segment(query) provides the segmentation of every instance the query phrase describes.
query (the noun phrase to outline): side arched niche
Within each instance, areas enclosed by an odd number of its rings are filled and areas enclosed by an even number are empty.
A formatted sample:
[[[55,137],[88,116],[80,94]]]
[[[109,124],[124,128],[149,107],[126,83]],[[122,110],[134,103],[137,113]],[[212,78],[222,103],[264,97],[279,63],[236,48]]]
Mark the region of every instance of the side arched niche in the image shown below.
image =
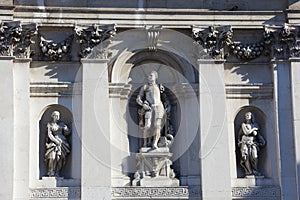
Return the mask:
[[[72,132],[72,128],[73,118],[72,113],[65,107],[61,105],[55,104],[54,105],[50,105],[43,109],[41,117],[39,123],[39,179],[40,179],[45,176],[47,176],[47,170],[44,157],[45,153],[45,145],[47,137],[47,122],[48,124],[52,120],[51,115],[53,111],[59,111],[60,113],[60,121],[64,122],[71,130]],[[70,134],[67,138],[71,147],[71,152],[67,155],[66,162],[62,169],[60,173],[60,176],[66,178],[64,179],[69,179],[72,177],[71,172],[71,168],[72,168],[71,164],[72,152],[72,134]]]
[[[244,178],[245,176],[244,170],[241,166],[240,164],[241,156],[240,149],[237,144],[238,140],[238,135],[241,128],[241,124],[245,121],[245,113],[249,112],[253,112],[252,113],[254,117],[254,122],[259,126],[260,132],[260,133],[266,141],[266,145],[268,145],[267,137],[266,134],[268,134],[267,127],[267,123],[266,125],[267,120],[265,115],[259,108],[252,106],[245,106],[240,109],[236,116],[234,121],[235,139],[235,147],[236,163],[237,177],[235,178]],[[269,159],[268,158],[268,154],[266,146],[262,148],[260,148],[258,155],[259,160],[258,163],[258,169],[261,174],[266,178],[271,176],[268,171],[268,165],[270,165]]]

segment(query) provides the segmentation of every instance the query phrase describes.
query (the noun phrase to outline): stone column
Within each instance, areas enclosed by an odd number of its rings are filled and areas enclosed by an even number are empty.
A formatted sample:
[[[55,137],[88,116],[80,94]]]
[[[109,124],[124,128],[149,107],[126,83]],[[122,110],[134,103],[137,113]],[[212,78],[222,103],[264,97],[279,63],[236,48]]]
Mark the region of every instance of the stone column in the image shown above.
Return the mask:
[[[0,174],[1,180],[0,195],[0,199],[13,199],[13,194],[14,156],[14,96],[13,63],[13,57],[0,57],[0,72],[1,76],[0,93],[0,120],[1,128],[0,151],[1,152],[0,159]]]
[[[290,81],[290,69],[289,62],[285,61],[275,61],[272,63],[273,71],[274,95],[275,116],[275,120],[277,135],[274,134],[274,136],[278,137],[278,153],[277,158],[281,158],[278,161],[279,167],[280,167],[278,171],[280,179],[281,191],[282,199],[286,200],[290,199],[294,199],[297,195],[296,176],[294,146],[292,106],[291,92]]]
[[[109,110],[109,96],[108,79],[107,60],[95,59],[82,59],[82,134],[82,169],[81,188],[82,192],[81,196],[82,200],[99,199],[111,199],[111,170],[110,165],[111,161],[109,119],[110,119]]]
[[[200,138],[201,146],[200,148],[201,170],[202,200],[231,200],[231,182],[230,171],[229,148],[226,106],[226,94],[224,76],[224,60],[199,60],[199,90],[200,112]]]
[[[29,146],[30,120],[29,122],[30,116],[30,71],[29,73],[31,59],[15,59],[13,68],[14,84],[14,125],[14,162],[14,199],[28,199],[29,177]]]
[[[284,130],[284,127],[282,127],[282,131],[279,133],[283,136],[280,139],[286,138],[284,139],[290,141],[290,143],[285,145],[282,149],[282,153],[281,158],[286,157],[284,158],[290,162],[284,164],[289,168],[282,169],[282,172],[285,176],[282,177],[282,186],[283,194],[285,194],[283,199],[289,199],[293,198],[298,199],[300,198],[300,141],[300,103],[299,105],[300,99],[300,78],[299,80],[300,72],[300,58],[290,58],[291,63],[290,67],[291,67],[290,73],[291,77],[290,76],[291,92],[292,104],[291,108],[286,106],[291,105],[290,101],[284,102],[284,107],[286,107],[283,118],[287,120],[285,115],[289,114],[288,109],[292,109],[292,116],[288,119],[292,118],[293,120],[292,126],[294,126],[289,128],[291,129]],[[295,155],[292,149],[293,145],[295,149]],[[282,116],[282,111],[278,109],[278,111]],[[278,91],[287,91],[282,88]],[[282,94],[285,98],[284,101],[286,100],[286,95]],[[282,121],[283,125],[286,121]],[[296,185],[299,188],[295,188]],[[294,171],[296,167],[296,172]],[[288,82],[288,80],[285,81]],[[286,191],[286,193],[283,192]]]

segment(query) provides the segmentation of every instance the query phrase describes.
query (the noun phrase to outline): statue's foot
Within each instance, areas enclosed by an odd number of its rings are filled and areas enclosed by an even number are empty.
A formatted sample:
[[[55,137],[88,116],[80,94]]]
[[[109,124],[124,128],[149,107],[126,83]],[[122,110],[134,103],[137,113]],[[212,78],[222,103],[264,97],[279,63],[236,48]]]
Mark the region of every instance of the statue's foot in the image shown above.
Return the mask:
[[[261,173],[257,171],[254,170],[253,173],[254,176],[261,176]]]
[[[153,149],[157,149],[158,147],[155,143],[152,147]]]

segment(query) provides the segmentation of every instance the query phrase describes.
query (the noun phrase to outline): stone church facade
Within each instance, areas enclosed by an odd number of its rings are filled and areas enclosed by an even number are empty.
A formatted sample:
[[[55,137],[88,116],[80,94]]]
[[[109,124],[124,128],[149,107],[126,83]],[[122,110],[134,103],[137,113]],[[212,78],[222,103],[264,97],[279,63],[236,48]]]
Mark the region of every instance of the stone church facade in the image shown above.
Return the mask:
[[[300,193],[300,102],[300,35],[300,3],[295,0],[252,1],[240,0],[184,0],[134,0],[130,1],[108,0],[1,0],[0,5],[0,69],[1,75],[0,120],[1,128],[0,153],[0,170],[1,176],[0,199],[81,199],[85,200],[108,199],[144,199],[243,200],[286,200],[299,199]],[[143,145],[146,117],[148,111],[145,98],[137,104],[142,86],[149,92],[152,85],[147,78],[153,71],[157,72],[156,81],[160,91],[167,99],[164,103],[164,114],[158,146]],[[159,117],[151,112],[153,125]]]

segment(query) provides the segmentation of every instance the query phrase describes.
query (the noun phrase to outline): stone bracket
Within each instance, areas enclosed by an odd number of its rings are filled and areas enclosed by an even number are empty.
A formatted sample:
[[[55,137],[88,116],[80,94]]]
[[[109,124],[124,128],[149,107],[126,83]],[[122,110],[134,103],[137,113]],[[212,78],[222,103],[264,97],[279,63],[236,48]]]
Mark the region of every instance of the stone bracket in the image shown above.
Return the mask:
[[[146,31],[147,35],[147,37],[148,47],[149,51],[153,51],[157,50],[158,40],[158,38],[162,29],[162,26],[160,25],[156,25],[158,26],[152,25],[154,26],[145,26]]]

